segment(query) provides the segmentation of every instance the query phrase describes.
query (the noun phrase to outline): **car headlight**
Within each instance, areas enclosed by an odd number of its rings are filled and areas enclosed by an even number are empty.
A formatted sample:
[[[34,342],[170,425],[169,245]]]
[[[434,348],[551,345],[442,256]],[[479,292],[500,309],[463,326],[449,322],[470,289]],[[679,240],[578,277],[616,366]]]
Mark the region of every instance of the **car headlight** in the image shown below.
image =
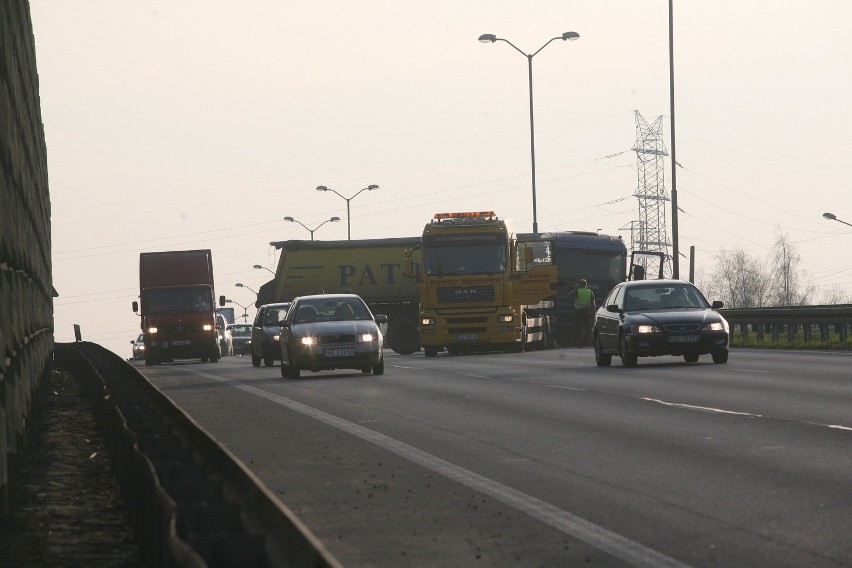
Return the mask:
[[[430,326],[435,325],[436,322],[434,317],[425,317],[421,319],[421,325],[426,326]]]
[[[375,339],[374,335],[370,333],[364,333],[359,335],[359,338],[360,342],[365,342],[365,343],[374,341]]]
[[[280,340],[280,335],[274,335],[273,338],[274,341],[277,342]]]
[[[498,317],[498,323],[510,323],[514,321],[514,315],[512,314],[499,314]]]
[[[150,327],[147,331],[151,334],[155,334],[158,332],[158,328],[156,327]]]
[[[726,331],[726,326],[721,322],[713,322],[705,325],[703,329],[707,331]]]
[[[206,331],[211,331],[213,328],[213,326],[209,324],[204,324],[203,326],[203,330]]]
[[[654,333],[658,333],[662,331],[658,327],[651,325],[639,325],[635,328],[637,333],[641,334]]]
[[[307,346],[314,345],[318,344],[317,343],[317,339],[316,338],[311,336],[306,336],[308,337],[303,337],[300,339],[300,343]]]

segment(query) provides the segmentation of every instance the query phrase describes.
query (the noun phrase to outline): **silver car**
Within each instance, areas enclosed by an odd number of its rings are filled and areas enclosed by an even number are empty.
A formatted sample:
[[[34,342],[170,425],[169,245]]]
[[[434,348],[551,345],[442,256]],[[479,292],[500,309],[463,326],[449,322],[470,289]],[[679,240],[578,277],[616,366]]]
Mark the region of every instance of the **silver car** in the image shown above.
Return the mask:
[[[281,359],[281,371],[283,378],[298,379],[301,370],[315,371],[338,369],[356,369],[366,374],[371,372],[375,375],[384,374],[383,337],[378,324],[387,323],[387,315],[373,315],[363,300],[355,294],[330,294],[326,295],[305,296],[294,299],[286,318],[282,324],[280,337]]]

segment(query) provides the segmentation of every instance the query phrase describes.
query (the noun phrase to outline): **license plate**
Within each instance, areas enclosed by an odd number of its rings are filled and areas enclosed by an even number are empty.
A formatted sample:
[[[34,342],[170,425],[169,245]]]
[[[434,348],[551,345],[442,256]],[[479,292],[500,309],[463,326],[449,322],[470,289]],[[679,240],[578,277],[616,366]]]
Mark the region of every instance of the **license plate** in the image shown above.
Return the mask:
[[[479,335],[477,334],[467,333],[469,334],[457,334],[457,340],[462,341],[469,341],[474,340],[474,341],[479,339]]]
[[[188,340],[173,340],[172,342],[171,340],[171,345],[190,345],[192,341]]]
[[[325,357],[339,357],[354,356],[354,348],[334,348],[332,349],[324,349],[323,353]]]
[[[699,341],[699,335],[683,335],[681,336],[671,336],[667,339],[671,343],[694,343]]]

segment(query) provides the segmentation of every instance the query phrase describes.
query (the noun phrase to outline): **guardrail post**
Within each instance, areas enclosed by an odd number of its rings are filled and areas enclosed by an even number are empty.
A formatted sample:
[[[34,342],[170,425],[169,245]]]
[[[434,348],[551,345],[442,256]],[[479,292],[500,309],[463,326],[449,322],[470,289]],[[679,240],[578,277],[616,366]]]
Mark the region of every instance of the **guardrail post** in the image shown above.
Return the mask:
[[[829,337],[829,325],[827,324],[820,324],[819,329],[820,327],[820,339],[823,341],[827,341]]]
[[[740,331],[742,336],[744,340],[747,340],[749,335],[749,324],[745,323],[741,324],[740,325]]]
[[[765,337],[765,328],[764,324],[756,324],[755,329],[756,327],[756,332],[758,341],[763,341]]]
[[[771,327],[771,333],[772,341],[774,342],[779,342],[781,326],[780,324],[773,324]]]
[[[805,324],[801,327],[803,327],[803,333],[804,341],[808,343],[812,341],[812,331],[813,325],[809,323],[810,324]]]
[[[847,324],[843,323],[844,324],[838,324],[835,326],[836,332],[838,335],[841,343],[847,343]]]
[[[787,338],[789,343],[794,343],[796,338],[796,334],[798,329],[798,326],[794,324],[787,324]]]

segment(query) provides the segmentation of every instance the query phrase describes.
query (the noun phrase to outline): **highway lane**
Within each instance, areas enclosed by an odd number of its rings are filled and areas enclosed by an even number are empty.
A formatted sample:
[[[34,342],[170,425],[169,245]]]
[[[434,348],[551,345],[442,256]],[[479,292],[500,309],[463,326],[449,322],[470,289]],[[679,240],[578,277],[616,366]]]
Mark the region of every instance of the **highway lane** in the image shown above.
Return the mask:
[[[139,369],[259,476],[347,566],[567,566],[581,563],[592,566],[852,566],[852,357],[848,354],[735,350],[728,365],[682,363],[676,358],[641,359],[638,368],[596,368],[591,350],[561,349],[523,354],[425,357],[388,354],[386,374],[380,377],[347,372],[309,373],[297,381],[283,381],[277,367],[252,368],[247,358],[233,357],[216,364],[186,363]]]

